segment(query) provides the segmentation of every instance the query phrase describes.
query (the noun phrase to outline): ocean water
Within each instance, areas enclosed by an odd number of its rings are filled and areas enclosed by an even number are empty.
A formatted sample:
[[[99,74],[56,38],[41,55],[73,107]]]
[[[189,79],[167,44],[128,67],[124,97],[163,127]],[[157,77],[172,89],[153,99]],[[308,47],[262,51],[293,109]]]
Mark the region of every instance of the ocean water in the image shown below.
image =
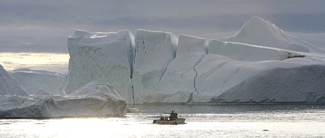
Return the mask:
[[[49,119],[0,119],[0,138],[22,137],[41,138],[64,137],[69,138],[74,137],[78,138],[85,137],[94,137],[92,138],[105,137],[115,138],[122,137],[156,138],[175,137],[200,137],[204,138],[213,137],[325,137],[325,106],[303,105],[247,105],[225,106],[148,106],[143,105],[131,107],[134,113],[129,113],[122,117],[96,118],[71,118]],[[180,125],[163,125],[151,124],[155,118],[160,117],[161,113],[169,112],[173,109],[177,111],[180,116],[186,118],[186,124]]]

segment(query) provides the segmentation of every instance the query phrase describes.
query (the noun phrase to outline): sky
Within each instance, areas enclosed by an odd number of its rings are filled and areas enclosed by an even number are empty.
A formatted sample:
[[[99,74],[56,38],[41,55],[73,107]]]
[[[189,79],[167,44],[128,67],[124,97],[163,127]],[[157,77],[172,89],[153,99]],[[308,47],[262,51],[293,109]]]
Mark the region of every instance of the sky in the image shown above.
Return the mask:
[[[270,21],[285,31],[322,48],[325,41],[325,0],[314,0],[310,1],[306,0],[136,0],[117,0],[113,1],[109,0],[35,0],[0,0],[0,52],[27,52],[68,53],[67,44],[67,40],[68,36],[73,34],[76,29],[91,31],[103,31],[107,32],[127,29],[135,33],[136,29],[142,29],[171,32],[176,35],[185,34],[202,37],[209,39],[217,39],[232,36],[241,28],[241,26],[253,16],[259,16],[266,20]]]

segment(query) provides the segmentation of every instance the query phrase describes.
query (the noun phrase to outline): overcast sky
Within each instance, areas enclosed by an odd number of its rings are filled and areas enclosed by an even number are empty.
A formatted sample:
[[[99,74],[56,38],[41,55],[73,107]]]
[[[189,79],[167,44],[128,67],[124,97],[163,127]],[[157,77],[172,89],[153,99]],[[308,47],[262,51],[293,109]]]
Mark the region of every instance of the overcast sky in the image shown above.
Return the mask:
[[[241,28],[241,26],[253,16],[259,16],[272,22],[285,31],[295,35],[316,45],[322,45],[325,41],[325,0],[160,0],[117,0],[113,1],[107,0],[54,0],[50,1],[46,0],[0,0],[0,52],[52,52],[67,53],[67,37],[73,34],[75,29],[80,29],[90,31],[116,31],[124,29],[130,29],[133,33],[137,29],[143,29],[172,32],[177,35],[182,33],[197,36],[204,37],[208,39],[216,39],[233,35]]]

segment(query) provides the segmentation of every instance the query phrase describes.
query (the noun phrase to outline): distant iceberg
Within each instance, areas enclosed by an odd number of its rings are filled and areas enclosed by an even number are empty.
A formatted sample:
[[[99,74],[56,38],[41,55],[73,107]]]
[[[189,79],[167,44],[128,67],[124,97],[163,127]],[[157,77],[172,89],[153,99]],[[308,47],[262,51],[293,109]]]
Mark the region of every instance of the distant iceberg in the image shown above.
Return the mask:
[[[99,84],[94,81],[81,88],[75,92],[69,95],[65,96],[54,95],[46,90],[40,89],[35,92],[34,95],[29,95],[10,74],[5,71],[0,64],[0,93],[0,117],[38,117],[42,118],[47,117],[95,117],[118,116],[123,116],[127,105],[125,100],[117,93],[112,85],[108,84]]]
[[[9,71],[10,75],[14,77],[20,84],[29,94],[33,94],[37,92],[40,89],[51,92],[53,94],[60,94],[61,90],[60,89],[65,80],[65,75],[59,73],[42,70],[33,70],[26,68],[22,68],[11,71]]]
[[[138,29],[134,35],[128,30],[116,32],[96,32],[76,31],[74,35],[69,37],[68,46],[70,55],[68,80],[66,90],[67,94],[71,93],[88,83],[93,81],[112,84],[122,97],[130,104],[166,102],[201,102],[205,103],[236,102],[242,103],[251,102],[319,102],[325,95],[325,77],[323,72],[325,68],[325,51],[309,43],[289,35],[272,23],[259,17],[253,17],[250,21],[246,22],[241,29],[235,36],[218,40],[211,40],[182,34],[177,37],[169,32],[152,31]]]
[[[22,87],[21,86],[18,81],[14,78],[4,69],[2,65],[0,65],[0,95],[14,95],[29,96],[29,93]]]

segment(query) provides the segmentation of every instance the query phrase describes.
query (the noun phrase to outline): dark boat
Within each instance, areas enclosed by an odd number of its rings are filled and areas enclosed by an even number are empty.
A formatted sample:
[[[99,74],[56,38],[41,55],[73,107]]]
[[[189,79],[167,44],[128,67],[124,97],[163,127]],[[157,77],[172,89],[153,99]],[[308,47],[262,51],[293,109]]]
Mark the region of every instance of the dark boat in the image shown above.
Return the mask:
[[[179,118],[177,113],[173,110],[170,114],[170,116],[169,117],[165,117],[161,116],[159,120],[153,120],[153,123],[156,124],[170,124],[174,125],[181,124],[185,124],[185,118]]]

